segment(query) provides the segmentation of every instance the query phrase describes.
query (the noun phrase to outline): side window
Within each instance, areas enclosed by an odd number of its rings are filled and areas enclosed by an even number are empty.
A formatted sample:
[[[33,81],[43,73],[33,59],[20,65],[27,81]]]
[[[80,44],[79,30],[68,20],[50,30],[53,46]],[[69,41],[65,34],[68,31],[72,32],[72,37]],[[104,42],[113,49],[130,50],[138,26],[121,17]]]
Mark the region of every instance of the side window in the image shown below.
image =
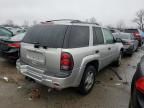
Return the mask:
[[[103,44],[104,42],[104,41],[101,28],[99,27],[93,27],[93,45]]]
[[[112,44],[114,41],[113,35],[112,34],[109,30],[105,29],[103,29],[103,34],[105,38],[107,44]]]
[[[89,27],[87,26],[72,26],[70,31],[69,40],[69,48],[73,48],[84,47],[89,46]]]

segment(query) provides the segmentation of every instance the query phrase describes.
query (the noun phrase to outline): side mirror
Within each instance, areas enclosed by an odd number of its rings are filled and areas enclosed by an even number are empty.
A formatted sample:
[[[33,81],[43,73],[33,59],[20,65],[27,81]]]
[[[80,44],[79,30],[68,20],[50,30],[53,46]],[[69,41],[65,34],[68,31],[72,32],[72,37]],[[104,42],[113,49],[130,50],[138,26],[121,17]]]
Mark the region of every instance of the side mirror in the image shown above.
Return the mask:
[[[117,38],[116,37],[115,42],[122,43],[123,42],[121,38]]]

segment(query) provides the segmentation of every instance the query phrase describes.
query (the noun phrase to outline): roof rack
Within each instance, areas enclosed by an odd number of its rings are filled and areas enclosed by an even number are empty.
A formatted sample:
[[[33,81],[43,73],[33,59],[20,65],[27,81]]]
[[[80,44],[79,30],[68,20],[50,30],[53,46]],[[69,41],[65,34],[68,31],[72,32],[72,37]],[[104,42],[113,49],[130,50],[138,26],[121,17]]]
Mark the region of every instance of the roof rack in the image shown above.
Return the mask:
[[[87,24],[91,24],[100,25],[98,23],[94,23],[86,22],[78,20],[70,19],[60,19],[56,20],[50,20],[43,22],[40,23],[47,23],[55,21],[69,21],[71,23],[78,23]]]
[[[87,22],[81,21],[80,22],[76,22],[74,23],[79,23],[88,24],[92,24],[99,25],[101,24],[95,23]]]
[[[60,21],[68,21],[72,22],[76,21],[77,22],[82,22],[80,20],[68,19],[60,19],[56,20],[49,20],[45,22],[47,22]]]

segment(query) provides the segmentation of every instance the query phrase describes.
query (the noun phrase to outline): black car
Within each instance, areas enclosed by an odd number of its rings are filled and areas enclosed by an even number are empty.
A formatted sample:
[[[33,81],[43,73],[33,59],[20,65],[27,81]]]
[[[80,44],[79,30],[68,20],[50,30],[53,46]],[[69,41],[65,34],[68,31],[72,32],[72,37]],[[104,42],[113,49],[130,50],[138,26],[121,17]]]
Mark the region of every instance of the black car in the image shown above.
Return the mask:
[[[131,97],[130,101],[129,108],[144,108],[144,55],[141,59],[141,60],[138,64],[137,69],[133,77],[131,87]]]
[[[3,56],[9,58],[7,59],[16,60],[19,58],[20,41],[21,42],[25,34],[26,33],[21,33],[8,39],[4,39],[0,40],[0,51],[2,55]]]
[[[123,53],[126,54],[132,55],[133,53],[133,52],[137,51],[138,47],[138,41],[134,38],[133,34],[129,33],[125,33],[122,32],[118,33],[113,33],[114,37],[116,38],[120,38],[123,44]]]

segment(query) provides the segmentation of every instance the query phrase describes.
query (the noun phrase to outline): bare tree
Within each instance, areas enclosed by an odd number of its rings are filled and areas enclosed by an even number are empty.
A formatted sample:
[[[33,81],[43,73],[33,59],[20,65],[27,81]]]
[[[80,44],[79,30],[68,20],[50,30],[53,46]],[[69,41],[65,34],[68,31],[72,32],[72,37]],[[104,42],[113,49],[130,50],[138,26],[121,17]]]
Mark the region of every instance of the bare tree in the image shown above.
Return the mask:
[[[86,19],[85,22],[89,22],[89,19]]]
[[[23,24],[24,27],[28,27],[29,25],[29,23],[26,19]]]
[[[144,9],[139,10],[136,14],[136,16],[134,20],[132,21],[138,24],[138,26],[141,30],[144,29]]]
[[[122,20],[118,22],[116,26],[117,29],[119,30],[123,30],[125,28],[125,24],[123,20]]]
[[[114,29],[115,27],[112,25],[107,25],[106,27],[110,29]]]
[[[11,20],[7,20],[6,23],[6,25],[13,26],[14,24],[15,23]]]
[[[36,25],[37,23],[37,21],[35,19],[33,22],[33,25]]]
[[[97,18],[93,17],[89,19],[89,22],[92,23],[97,23],[96,19]]]

